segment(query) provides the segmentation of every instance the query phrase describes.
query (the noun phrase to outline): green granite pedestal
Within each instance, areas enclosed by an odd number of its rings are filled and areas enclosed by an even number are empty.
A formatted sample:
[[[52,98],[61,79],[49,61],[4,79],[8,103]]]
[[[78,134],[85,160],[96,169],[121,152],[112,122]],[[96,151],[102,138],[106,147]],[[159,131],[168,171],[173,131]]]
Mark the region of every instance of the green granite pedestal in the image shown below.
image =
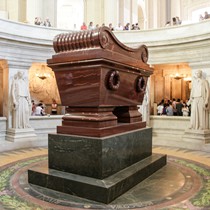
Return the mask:
[[[36,166],[28,171],[29,183],[62,192],[93,200],[104,203],[109,203],[116,198],[158,170],[166,164],[166,155],[160,155],[152,154],[152,128],[145,128],[113,136],[98,138],[57,134],[49,134],[49,165],[45,167],[41,166]]]

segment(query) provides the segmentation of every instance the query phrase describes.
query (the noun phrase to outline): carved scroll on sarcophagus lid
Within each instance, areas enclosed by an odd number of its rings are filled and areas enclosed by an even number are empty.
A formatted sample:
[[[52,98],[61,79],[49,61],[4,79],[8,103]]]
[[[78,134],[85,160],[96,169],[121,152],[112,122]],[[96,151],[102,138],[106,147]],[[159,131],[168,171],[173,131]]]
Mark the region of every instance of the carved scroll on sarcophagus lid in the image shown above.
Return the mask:
[[[146,46],[142,45],[137,48],[131,48],[123,44],[119,41],[108,27],[102,27],[97,29],[67,33],[60,34],[55,37],[53,42],[53,46],[56,53],[53,57],[54,61],[62,62],[63,61],[77,61],[93,59],[106,59],[111,61],[123,63],[127,65],[131,65],[131,66],[148,70],[151,75],[151,68],[147,65],[148,57],[148,50]]]

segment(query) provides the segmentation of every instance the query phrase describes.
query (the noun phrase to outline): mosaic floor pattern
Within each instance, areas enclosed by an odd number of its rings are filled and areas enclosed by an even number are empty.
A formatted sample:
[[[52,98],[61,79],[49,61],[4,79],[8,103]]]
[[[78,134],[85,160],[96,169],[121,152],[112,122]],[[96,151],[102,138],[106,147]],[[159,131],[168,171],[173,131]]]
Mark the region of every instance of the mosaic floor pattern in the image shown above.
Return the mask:
[[[110,210],[112,209],[125,210],[129,209],[138,210],[210,210],[210,153],[173,148],[163,147],[153,147],[153,153],[168,154],[167,162],[167,166],[163,168],[107,205],[65,194],[35,186],[29,185],[27,181],[27,169],[37,164],[47,164],[47,148],[35,148],[18,150],[9,152],[0,153],[0,209],[5,210],[56,210],[103,209]]]

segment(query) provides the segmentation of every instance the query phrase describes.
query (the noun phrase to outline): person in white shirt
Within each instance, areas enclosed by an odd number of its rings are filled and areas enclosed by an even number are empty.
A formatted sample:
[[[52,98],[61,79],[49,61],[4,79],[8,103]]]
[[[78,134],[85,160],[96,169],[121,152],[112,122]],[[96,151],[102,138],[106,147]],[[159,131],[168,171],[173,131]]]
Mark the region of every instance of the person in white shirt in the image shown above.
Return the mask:
[[[164,104],[164,100],[163,100],[158,104],[157,109],[157,115],[162,115],[163,113]]]
[[[90,22],[88,26],[88,29],[91,30],[95,28],[93,24],[93,22]]]
[[[183,116],[189,116],[189,109],[186,104],[184,101],[182,110]]]
[[[36,105],[35,114],[35,116],[42,116],[43,114],[42,115],[43,111],[42,105],[40,102],[37,107]]]
[[[120,22],[116,28],[115,26],[115,30],[118,31],[122,31],[123,29],[123,27]]]

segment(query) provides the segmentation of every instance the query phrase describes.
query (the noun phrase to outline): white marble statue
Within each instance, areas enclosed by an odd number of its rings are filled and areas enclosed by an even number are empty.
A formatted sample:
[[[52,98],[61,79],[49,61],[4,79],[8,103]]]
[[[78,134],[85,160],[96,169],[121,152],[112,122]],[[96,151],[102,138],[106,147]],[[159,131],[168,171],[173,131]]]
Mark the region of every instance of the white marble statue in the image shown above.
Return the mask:
[[[143,101],[141,105],[140,104],[139,108],[140,106],[139,111],[142,115],[142,121],[146,121],[146,124],[149,125],[150,112],[149,111],[149,87],[148,89],[149,85],[149,81],[148,80],[148,84],[147,84],[145,92]]]
[[[188,101],[188,105],[191,104],[191,112],[190,125],[190,129],[199,130],[208,130],[209,128],[209,84],[207,80],[203,79],[202,78],[202,72],[201,70],[197,70],[194,75],[194,78],[192,82],[192,88],[189,103]]]
[[[20,71],[15,75],[14,76],[11,89],[11,93],[12,109],[13,112],[12,127],[18,129],[30,128],[31,127],[29,123],[29,118],[31,111],[31,100],[28,85],[26,81],[24,80],[23,76],[23,72]]]

